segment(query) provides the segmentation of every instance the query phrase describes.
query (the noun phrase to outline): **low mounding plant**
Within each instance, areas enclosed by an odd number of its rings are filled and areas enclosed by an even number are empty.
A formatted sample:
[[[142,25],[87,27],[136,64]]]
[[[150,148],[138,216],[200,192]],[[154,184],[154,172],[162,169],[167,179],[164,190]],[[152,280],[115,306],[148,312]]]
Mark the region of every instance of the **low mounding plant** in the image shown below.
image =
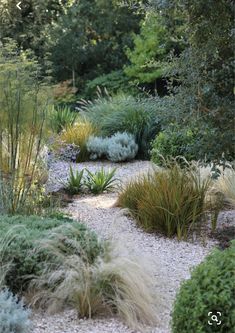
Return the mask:
[[[77,157],[77,162],[81,162],[84,161],[89,160],[89,154],[87,150],[87,142],[90,136],[91,136],[97,133],[97,131],[95,127],[91,122],[84,120],[80,120],[73,125],[68,127],[60,134],[60,138],[64,143],[69,144],[73,144],[77,145],[80,149],[80,151]]]
[[[42,274],[32,282],[32,287],[35,292],[31,305],[39,305],[46,308],[51,312],[59,311],[68,306],[75,308],[79,317],[91,317],[97,314],[114,314],[119,316],[132,327],[136,328],[144,324],[155,324],[157,311],[156,306],[156,296],[154,299],[151,288],[153,280],[147,270],[140,261],[123,252],[123,248],[115,246],[109,243],[105,248],[104,252],[91,263],[87,260],[86,254],[82,251],[78,242],[74,242],[68,243],[66,248],[63,242],[63,238],[57,238],[56,242],[53,243],[43,242],[43,248],[47,248],[52,257],[56,259],[56,265],[52,265],[48,262],[45,262],[45,268]],[[72,245],[73,251],[70,251]]]
[[[67,184],[65,184],[65,188],[68,193],[72,195],[77,194],[81,192],[82,185],[82,181],[84,170],[81,170],[80,172],[77,170],[76,169],[75,173],[70,165],[70,173]]]
[[[53,108],[49,116],[50,124],[49,124],[51,129],[56,133],[59,133],[64,129],[69,126],[72,126],[76,120],[77,116],[77,115],[75,112],[71,111],[69,107],[64,106],[62,107]]]
[[[31,323],[29,319],[29,312],[24,306],[23,302],[21,301],[8,290],[7,289],[0,291],[0,333],[30,333]]]
[[[150,143],[154,138],[160,129],[160,122],[159,111],[155,100],[150,98],[147,99],[143,98],[135,98],[132,96],[127,96],[122,94],[112,97],[100,97],[93,102],[86,102],[82,101],[83,104],[81,110],[90,121],[98,126],[102,136],[111,136],[118,132],[126,132],[132,134],[139,148],[138,155],[145,158],[149,156]]]
[[[216,332],[225,333],[230,333],[234,332],[235,322],[234,274],[235,260],[235,242],[233,241],[229,248],[223,251],[217,249],[210,255],[197,267],[193,271],[190,279],[186,281],[182,284],[175,301],[172,318],[172,327],[173,333],[186,333],[190,332],[199,333],[212,333]],[[218,323],[221,319],[220,325],[210,317],[217,314],[217,310],[222,314],[218,318]],[[211,325],[207,324],[210,320]]]
[[[91,153],[90,158],[93,159],[100,158],[105,156],[108,159],[114,162],[119,162],[134,159],[138,151],[138,146],[135,142],[134,136],[125,132],[124,133],[116,132],[113,136],[104,138],[98,137],[90,137],[87,144],[87,150]]]
[[[175,158],[178,156],[184,156],[188,160],[197,159],[195,155],[191,151],[191,146],[195,140],[195,136],[192,130],[188,128],[181,129],[178,125],[173,126],[175,127],[171,126],[166,129],[158,134],[152,143],[151,159],[155,164],[161,165],[164,163],[162,157],[162,156],[166,159],[171,157]]]
[[[38,243],[43,239],[47,239],[49,231],[52,233],[60,232],[64,237],[69,237],[79,242],[81,247],[91,262],[96,257],[101,250],[101,246],[99,243],[95,234],[87,229],[84,225],[67,218],[46,218],[35,216],[31,216],[27,217],[23,216],[15,216],[11,217],[5,216],[0,216],[0,235],[4,235],[10,232],[11,237],[3,251],[0,252],[1,265],[4,267],[8,266],[6,270],[4,268],[5,276],[5,283],[12,291],[16,293],[22,290],[27,290],[31,275],[36,276],[40,274],[45,258],[49,255],[45,252],[41,253],[35,251]],[[21,228],[12,228],[14,225],[21,226]],[[0,238],[0,243],[3,241]]]
[[[101,169],[93,173],[90,171],[86,169],[87,173],[87,176],[85,181],[85,185],[91,192],[95,194],[99,194],[105,191],[110,191],[114,189],[116,184],[115,184],[117,180],[114,176],[116,171],[116,169],[115,169],[108,171],[104,171],[106,170],[102,167]]]
[[[197,174],[196,170],[189,167],[185,169],[181,169],[177,162],[169,163],[166,169],[154,171],[137,179],[132,181],[120,192],[118,200],[118,205],[122,207],[129,208],[130,211],[137,220],[138,224],[148,231],[153,231],[161,233],[170,238],[177,234],[178,240],[182,238],[186,239],[192,229],[197,230],[201,226],[205,212],[205,208],[204,203],[206,194],[209,188],[210,181],[207,179],[202,180]]]

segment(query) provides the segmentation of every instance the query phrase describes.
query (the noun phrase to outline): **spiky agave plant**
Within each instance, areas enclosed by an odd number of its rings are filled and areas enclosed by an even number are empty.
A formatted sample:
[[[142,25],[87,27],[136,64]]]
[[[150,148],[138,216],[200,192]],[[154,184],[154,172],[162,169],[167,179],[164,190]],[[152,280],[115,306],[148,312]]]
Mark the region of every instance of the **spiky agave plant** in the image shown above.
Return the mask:
[[[86,168],[87,174],[87,176],[85,182],[86,187],[93,193],[95,194],[99,194],[105,191],[110,191],[114,189],[117,184],[117,178],[113,177],[115,176],[116,168],[111,170],[106,171],[103,167],[100,169],[93,173],[87,169]]]
[[[49,262],[45,263],[45,267],[42,275],[34,279],[31,285],[35,292],[35,294],[32,300],[32,305],[39,304],[52,312],[60,310],[68,306],[72,307],[76,309],[79,317],[91,317],[97,314],[107,314],[118,315],[130,326],[134,328],[140,328],[145,324],[149,324],[153,325],[157,323],[157,314],[156,295],[154,299],[152,289],[153,283],[152,276],[147,268],[145,263],[127,253],[122,246],[115,244],[105,243],[102,251],[92,262],[88,260],[86,253],[81,248],[80,243],[74,240],[67,241],[65,246],[64,239],[61,235],[57,235],[57,237],[53,237],[53,242],[46,240],[42,246],[48,249],[55,260],[53,263]]]

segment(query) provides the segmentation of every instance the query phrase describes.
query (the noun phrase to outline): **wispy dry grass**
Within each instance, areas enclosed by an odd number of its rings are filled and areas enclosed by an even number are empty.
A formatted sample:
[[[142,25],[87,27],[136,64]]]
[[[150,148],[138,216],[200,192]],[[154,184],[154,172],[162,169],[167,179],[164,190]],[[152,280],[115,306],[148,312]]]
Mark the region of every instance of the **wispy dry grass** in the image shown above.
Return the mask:
[[[105,251],[95,259],[93,263],[88,261],[85,252],[81,250],[79,243],[73,240],[73,248],[76,249],[73,253],[67,251],[61,243],[60,236],[52,242],[46,242],[42,245],[52,253],[55,259],[55,263],[46,263],[45,268],[42,275],[33,280],[31,286],[35,293],[31,304],[47,308],[49,312],[59,311],[68,306],[76,309],[79,317],[91,317],[95,315],[106,314],[117,315],[121,318],[131,327],[136,328],[140,328],[145,324],[152,325],[156,324],[157,308],[156,301],[158,296],[153,294],[153,278],[146,268],[146,263],[128,254],[124,250],[123,246],[111,244],[111,243],[106,244]]]

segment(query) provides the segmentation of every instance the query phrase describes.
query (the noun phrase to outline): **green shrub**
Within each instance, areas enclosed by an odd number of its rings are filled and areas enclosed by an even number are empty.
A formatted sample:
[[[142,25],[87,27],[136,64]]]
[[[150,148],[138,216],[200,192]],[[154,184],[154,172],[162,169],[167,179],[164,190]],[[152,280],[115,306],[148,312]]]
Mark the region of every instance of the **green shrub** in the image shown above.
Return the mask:
[[[158,134],[152,144],[151,156],[151,160],[156,164],[161,165],[163,161],[162,156],[166,159],[170,157],[184,156],[188,160],[197,159],[195,154],[192,153],[192,145],[195,139],[195,135],[194,135],[193,131],[187,128],[180,129],[177,125],[171,126]]]
[[[83,105],[82,109],[88,119],[99,126],[102,136],[110,136],[118,132],[126,132],[134,135],[136,143],[138,144],[139,150],[139,156],[144,158],[148,156],[150,145],[150,143],[160,129],[159,118],[158,113],[160,112],[157,107],[155,99],[150,98],[146,99],[136,98],[130,96],[118,95],[114,97],[104,98],[99,98],[92,103],[88,102]]]
[[[92,80],[87,82],[85,90],[85,95],[89,98],[90,98],[94,97],[97,92],[97,89],[102,89],[100,90],[106,89],[109,93],[110,94],[116,94],[121,92],[126,93],[128,93],[132,95],[134,94],[135,95],[139,93],[138,89],[130,80],[124,73],[122,70],[116,70],[104,75],[99,76]]]
[[[165,170],[156,171],[132,181],[120,192],[118,200],[118,206],[129,208],[130,211],[137,220],[138,224],[148,231],[153,231],[161,233],[169,237],[177,235],[178,239],[187,238],[192,230],[200,229],[205,211],[204,200],[209,187],[209,179],[201,180],[197,172],[190,168],[182,170],[178,164],[169,164]]]
[[[29,310],[25,309],[22,301],[21,301],[8,290],[2,290],[0,293],[0,333],[29,333],[31,328],[31,323],[29,319]]]
[[[105,171],[103,167],[102,168],[94,173],[86,169],[87,173],[87,176],[85,181],[85,185],[91,192],[95,194],[99,194],[105,191],[110,191],[115,188],[115,182],[118,180],[114,177],[116,170],[116,169],[111,170],[109,171]]]
[[[186,281],[182,284],[175,301],[172,319],[172,325],[173,333],[186,333],[190,332],[199,333],[212,333],[216,332],[225,333],[230,333],[234,332],[235,322],[235,301],[234,294],[235,290],[234,285],[235,249],[235,242],[233,241],[231,246],[224,251],[216,250],[210,255],[197,267],[193,271],[190,279]],[[221,320],[221,325],[217,325],[211,319],[208,313],[217,314],[217,311],[221,312],[221,317],[218,316],[218,320]],[[207,324],[210,319],[213,325]]]
[[[118,132],[110,137],[103,138],[97,137],[90,137],[87,144],[87,150],[91,153],[90,158],[93,159],[104,157],[104,156],[110,160],[114,162],[119,162],[134,159],[138,151],[138,146],[135,142],[134,136],[125,132],[123,133]]]
[[[14,235],[14,231],[13,227],[17,225],[26,227],[24,228],[15,229],[15,233],[18,237],[14,237],[7,247],[2,255],[2,265],[11,262],[10,268],[6,274],[5,281],[9,288],[15,292],[19,292],[22,288],[26,290],[28,283],[27,275],[38,275],[41,270],[43,262],[48,255],[45,253],[37,253],[35,249],[41,240],[47,238],[48,232],[52,230],[55,231],[59,228],[63,231],[64,237],[67,235],[74,238],[79,241],[82,247],[91,261],[95,258],[100,251],[100,246],[97,240],[95,233],[91,232],[82,224],[75,222],[68,218],[59,219],[53,218],[45,218],[34,216],[25,217],[21,216],[7,217],[9,216],[0,216],[0,234],[3,235],[12,229],[12,234]],[[71,235],[71,230],[66,226],[71,224],[76,228],[77,233]]]

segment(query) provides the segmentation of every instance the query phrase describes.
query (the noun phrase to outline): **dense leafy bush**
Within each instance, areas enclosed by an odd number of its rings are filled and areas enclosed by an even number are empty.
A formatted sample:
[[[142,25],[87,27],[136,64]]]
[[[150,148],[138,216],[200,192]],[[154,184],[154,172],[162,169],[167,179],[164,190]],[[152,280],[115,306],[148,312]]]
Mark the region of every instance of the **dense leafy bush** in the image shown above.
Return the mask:
[[[87,151],[86,145],[88,140],[90,136],[96,134],[97,132],[95,125],[88,121],[82,121],[80,120],[72,126],[67,127],[60,135],[60,139],[61,139],[63,143],[70,144],[74,144],[80,148],[80,151],[77,157],[77,162],[80,162],[85,161],[89,159],[89,155]]]
[[[66,218],[61,219],[51,218],[45,218],[33,216],[28,217],[18,216],[11,217],[5,216],[0,216],[0,234],[3,235],[9,231],[14,225],[25,226],[16,230],[17,236],[9,243],[2,256],[2,264],[12,262],[12,265],[6,275],[6,283],[13,291],[17,292],[26,288],[28,283],[27,279],[27,275],[34,274],[39,274],[42,267],[42,264],[46,257],[46,253],[36,253],[35,250],[39,241],[47,238],[48,232],[51,230],[61,229],[66,237],[66,235],[73,237],[78,241],[90,260],[92,261],[100,251],[100,247],[96,236],[93,232],[89,232],[84,225],[78,223]],[[65,226],[71,224],[76,228],[77,232],[76,234],[73,233]],[[14,233],[14,229],[11,231]]]
[[[143,99],[122,95],[118,95],[118,96],[106,98],[100,98],[91,103],[88,102],[82,106],[82,110],[91,122],[98,125],[102,135],[105,136],[110,136],[118,132],[126,132],[134,135],[136,143],[138,144],[139,150],[139,156],[144,157],[148,157],[150,143],[160,129],[160,114],[161,110],[159,110],[155,99]]]
[[[138,151],[138,145],[135,143],[134,136],[130,134],[117,132],[110,137],[103,138],[97,137],[90,137],[87,144],[87,150],[91,153],[90,158],[93,159],[105,157],[114,162],[119,162],[134,159]]]
[[[191,232],[200,229],[205,209],[204,204],[205,197],[209,186],[209,179],[202,180],[195,170],[189,168],[182,170],[178,164],[173,164],[169,164],[167,169],[161,170],[157,170],[149,174],[132,181],[123,189],[119,195],[118,203],[121,207],[128,208],[133,215],[137,220],[138,224],[148,231],[156,231],[170,237],[177,235],[178,239],[184,238],[185,239],[189,236]]]
[[[25,309],[22,301],[21,301],[8,290],[7,289],[0,291],[0,333],[30,333],[31,323],[29,319],[29,311]]]
[[[195,139],[195,135],[194,135],[193,131],[188,128],[181,129],[177,126],[170,126],[165,130],[159,133],[156,137],[152,144],[151,157],[152,161],[157,164],[161,165],[163,161],[162,157],[167,158],[171,157],[184,156],[188,160],[197,159],[195,155],[193,154],[192,150],[192,146]]]
[[[130,80],[124,73],[122,70],[115,70],[117,71],[113,71],[108,74],[104,74],[90,81],[86,84],[85,93],[86,97],[90,98],[95,96],[96,92],[100,90],[107,90],[109,94],[117,94],[122,92],[127,93],[131,95],[135,95],[139,93],[139,91]]]
[[[184,282],[181,287],[176,299],[173,312],[172,327],[174,333],[186,333],[190,332],[199,333],[210,333],[215,332],[226,333],[230,333],[234,332],[235,322],[234,276],[235,256],[235,242],[233,241],[231,246],[224,251],[216,250],[209,256],[197,267],[193,271],[190,279]],[[216,315],[217,311],[221,312],[221,317],[218,316],[218,321],[221,320],[221,326],[214,321],[214,323],[208,315],[209,311]],[[211,320],[212,325],[208,325],[208,320]]]

